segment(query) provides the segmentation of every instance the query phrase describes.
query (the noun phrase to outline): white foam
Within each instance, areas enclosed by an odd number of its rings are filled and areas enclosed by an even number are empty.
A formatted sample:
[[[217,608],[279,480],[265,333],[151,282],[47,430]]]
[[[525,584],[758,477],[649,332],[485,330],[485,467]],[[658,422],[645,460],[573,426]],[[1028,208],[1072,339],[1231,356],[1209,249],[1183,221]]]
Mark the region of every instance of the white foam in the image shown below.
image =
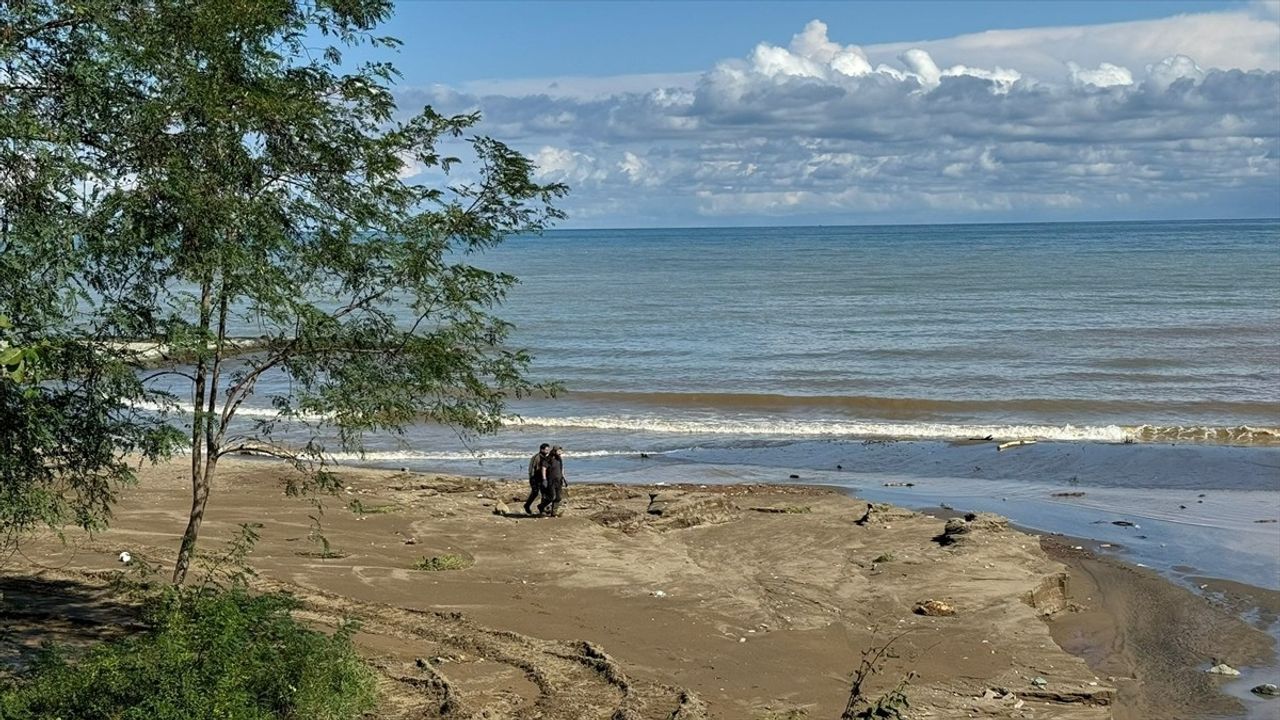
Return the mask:
[[[324,453],[327,458],[340,462],[384,462],[417,460],[440,461],[515,460],[526,460],[532,456],[532,451],[491,450],[480,450],[473,452],[443,452],[399,450],[371,451],[362,454],[351,452],[340,452]],[[566,451],[567,456],[575,458],[592,457],[637,456],[640,451],[632,450],[593,450],[591,451]],[[645,451],[650,455],[663,453]]]
[[[235,417],[262,418],[278,418],[282,420],[298,420],[306,422],[319,422],[327,419],[332,416],[310,413],[283,414],[277,408],[265,408],[242,405],[235,412]],[[165,404],[150,402],[132,402],[131,406],[144,411],[177,413],[188,415],[192,414],[192,406],[188,404]],[[221,412],[222,407],[220,403],[216,406],[216,412]]]
[[[615,416],[585,417],[571,416],[567,417],[525,417],[507,419],[507,425],[555,428],[570,428],[682,434],[784,436],[871,437],[950,439],[991,436],[997,438],[1031,438],[1068,441],[1122,442],[1135,439],[1134,428],[1116,425],[1097,426],[1001,425],[981,425],[934,423],[887,423],[781,419],[713,420]]]

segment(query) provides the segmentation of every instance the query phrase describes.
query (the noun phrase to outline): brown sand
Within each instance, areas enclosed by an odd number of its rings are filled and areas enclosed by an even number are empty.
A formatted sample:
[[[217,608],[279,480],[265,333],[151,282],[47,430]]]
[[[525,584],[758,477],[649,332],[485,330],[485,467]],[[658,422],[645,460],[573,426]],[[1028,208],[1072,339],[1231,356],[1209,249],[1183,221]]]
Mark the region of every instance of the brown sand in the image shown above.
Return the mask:
[[[1222,594],[1231,592],[1232,602],[1203,597],[1170,583],[1153,571],[1099,556],[1068,539],[1045,537],[1041,543],[1050,557],[1068,565],[1067,600],[1071,611],[1056,614],[1049,623],[1055,639],[1063,648],[1086,659],[1091,667],[1117,688],[1116,720],[1189,719],[1238,715],[1243,709],[1239,701],[1216,691],[1223,678],[1204,672],[1213,657],[1235,667],[1268,663],[1275,656],[1272,637],[1240,620],[1240,613],[1255,607],[1275,613],[1280,593],[1221,580],[1212,581]]]
[[[830,489],[768,486],[679,487],[570,486],[565,518],[524,518],[519,511],[527,485],[369,470],[341,471],[345,491],[325,499],[320,529],[337,557],[321,557],[308,502],[281,497],[282,464],[224,460],[209,509],[201,547],[214,552],[241,522],[264,523],[252,560],[262,586],[287,589],[305,600],[304,618],[325,626],[351,616],[364,622],[357,642],[385,675],[381,718],[689,718],[839,717],[862,651],[897,636],[889,662],[868,687],[882,693],[912,668],[917,674],[908,689],[912,717],[1111,718],[1115,690],[1106,675],[1150,682],[1148,655],[1166,652],[1158,638],[1140,632],[1143,602],[1173,602],[1177,620],[1206,630],[1194,648],[1244,663],[1270,639],[1219,610],[1213,624],[1194,625],[1213,608],[1168,599],[1181,591],[1156,577],[1101,563],[1086,576],[1110,589],[1104,594],[1066,581],[1066,566],[1046,554],[1035,537],[992,523],[946,548],[935,542],[944,520],[879,505],[865,525],[854,525],[867,506]],[[80,598],[84,626],[109,609],[96,578],[119,567],[120,550],[167,565],[175,552],[189,498],[181,462],[144,470],[141,485],[123,493],[111,531],[62,546],[53,540],[33,543],[8,564],[56,585],[5,583],[9,624],[42,594]],[[1122,680],[1118,718],[1181,716],[1145,714],[1154,700]],[[474,564],[463,571],[414,571],[416,560],[456,552]],[[945,601],[957,610],[953,617],[925,617],[912,611],[927,598]],[[1067,612],[1066,586],[1077,596],[1103,599],[1089,611]],[[1213,643],[1215,633],[1242,649],[1238,656]],[[652,492],[665,507],[662,516],[647,514]],[[1056,612],[1068,619],[1046,625],[1041,616]],[[35,631],[18,635],[27,646],[39,640]],[[346,509],[352,500],[364,506],[362,516]],[[1098,668],[1060,648],[1054,637]],[[494,514],[500,500],[515,513]]]

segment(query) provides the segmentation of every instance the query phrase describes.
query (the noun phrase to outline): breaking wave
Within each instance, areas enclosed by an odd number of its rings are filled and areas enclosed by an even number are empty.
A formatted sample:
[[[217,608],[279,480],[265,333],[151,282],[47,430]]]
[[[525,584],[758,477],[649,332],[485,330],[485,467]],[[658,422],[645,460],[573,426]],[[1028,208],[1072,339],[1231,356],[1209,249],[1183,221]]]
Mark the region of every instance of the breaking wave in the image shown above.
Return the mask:
[[[472,452],[440,452],[401,450],[390,450],[386,451],[370,451],[362,454],[350,452],[338,452],[324,453],[327,458],[340,462],[382,462],[405,461],[439,461],[443,462],[489,460],[497,461],[508,460],[527,460],[533,453],[528,450],[488,450]],[[576,458],[595,457],[634,456],[638,453],[634,450],[602,450],[580,451],[573,450],[571,455]],[[664,454],[651,451],[646,454]]]
[[[783,419],[681,419],[613,416],[579,417],[526,417],[509,419],[508,425],[518,427],[563,428],[681,434],[859,438],[942,439],[992,438],[996,439],[1029,438],[1054,441],[1122,442],[1192,442],[1249,445],[1280,444],[1280,428],[1177,426],[1068,425],[1004,424],[896,423]]]

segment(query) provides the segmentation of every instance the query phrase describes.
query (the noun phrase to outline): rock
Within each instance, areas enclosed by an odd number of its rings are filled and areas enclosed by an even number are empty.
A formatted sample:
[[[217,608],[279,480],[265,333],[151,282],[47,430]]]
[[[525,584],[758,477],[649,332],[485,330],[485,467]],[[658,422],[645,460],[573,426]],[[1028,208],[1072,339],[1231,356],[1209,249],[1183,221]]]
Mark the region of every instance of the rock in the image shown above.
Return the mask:
[[[649,503],[645,513],[658,516],[663,515],[666,509],[667,503],[666,499],[659,499],[658,493],[649,493]]]
[[[667,596],[667,592],[666,594],[665,591],[659,589],[654,591],[650,593],[653,597],[662,598]]]
[[[498,515],[506,515],[511,513],[507,505],[502,500],[497,500],[494,504],[493,510],[493,514]]]
[[[1036,676],[1030,683],[1038,688],[1043,688],[1047,686],[1047,681],[1044,677]]]
[[[954,607],[947,603],[939,600],[929,599],[917,604],[914,610],[916,614],[935,617],[953,616],[957,613]]]
[[[417,541],[415,540],[417,539],[410,537],[412,538],[407,538],[404,542],[405,545],[415,545]]]
[[[1251,692],[1257,695],[1268,697],[1275,697],[1280,696],[1280,689],[1275,684],[1265,683],[1256,686],[1251,689]]]
[[[943,546],[959,544],[968,540],[978,534],[1003,532],[1007,530],[1008,520],[1001,516],[990,513],[971,513],[962,518],[953,518],[947,521],[942,534],[933,539]]]
[[[1207,670],[1208,673],[1234,677],[1241,675],[1240,671],[1224,663],[1217,663]]]
[[[790,474],[788,479],[800,479],[800,476],[797,474]]]

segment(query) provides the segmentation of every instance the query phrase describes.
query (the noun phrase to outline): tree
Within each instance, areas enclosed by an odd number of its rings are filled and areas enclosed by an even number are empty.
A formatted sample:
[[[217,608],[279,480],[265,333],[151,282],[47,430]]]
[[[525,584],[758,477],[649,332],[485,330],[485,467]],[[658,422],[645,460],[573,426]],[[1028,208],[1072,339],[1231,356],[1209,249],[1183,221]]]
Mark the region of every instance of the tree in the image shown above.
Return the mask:
[[[390,88],[397,74],[387,63],[369,62],[343,70],[342,51],[354,46],[393,48],[397,41],[372,34],[392,9],[387,0],[153,0],[144,3],[60,2],[29,3],[20,30],[71,70],[59,78],[16,77],[30,86],[40,82],[58,98],[51,142],[62,157],[80,161],[74,176],[90,188],[61,210],[75,229],[75,282],[89,289],[78,310],[116,341],[95,348],[135,366],[160,365],[139,376],[148,392],[188,396],[192,505],[172,578],[181,583],[190,564],[220,457],[243,451],[282,457],[306,472],[290,491],[332,487],[323,460],[333,445],[359,451],[367,432],[397,432],[422,419],[451,424],[466,433],[498,428],[507,399],[554,388],[527,379],[528,353],[506,346],[510,326],[493,313],[516,278],[471,266],[467,258],[516,233],[536,233],[563,216],[551,203],[567,191],[562,185],[535,183],[530,161],[498,140],[464,135],[480,120],[476,114],[445,117],[430,108],[401,118]],[[238,414],[268,379],[269,415],[244,422]],[[134,352],[123,339],[150,341],[181,364]],[[464,177],[446,185],[462,161],[446,153],[453,147],[471,157]],[[438,178],[439,184],[411,183],[404,177],[415,170]],[[256,337],[248,355],[240,333]]]
[[[0,317],[0,535],[0,551],[10,551],[25,533],[45,527],[59,531],[70,524],[90,531],[104,526],[119,488],[135,479],[131,459],[156,459],[170,453],[179,434],[163,421],[138,409],[161,396],[147,387],[121,357],[92,350],[111,330],[105,317],[87,318],[76,311],[91,291],[76,272],[85,255],[76,240],[90,216],[85,182],[95,141],[93,114],[83,102],[97,94],[88,90],[111,75],[89,73],[81,61],[98,40],[90,33],[72,33],[70,20],[43,3],[0,3]]]

